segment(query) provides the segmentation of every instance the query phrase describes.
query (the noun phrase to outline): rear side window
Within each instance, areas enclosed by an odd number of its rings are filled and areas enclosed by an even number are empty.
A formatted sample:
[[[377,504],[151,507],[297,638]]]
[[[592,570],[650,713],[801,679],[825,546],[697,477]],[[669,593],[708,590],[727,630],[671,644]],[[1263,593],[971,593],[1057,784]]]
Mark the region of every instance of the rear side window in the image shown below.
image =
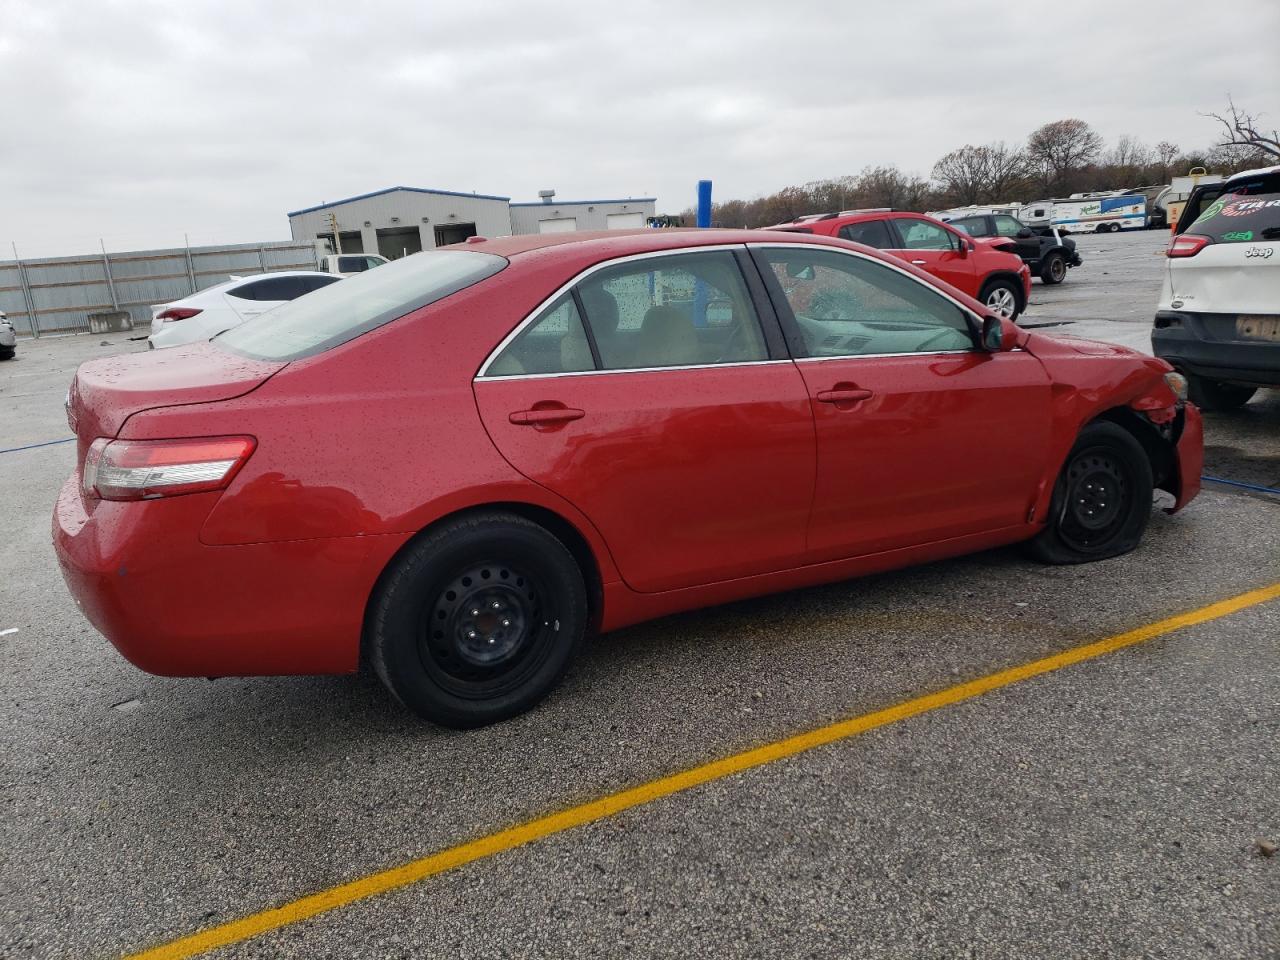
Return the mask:
[[[266,278],[250,282],[227,291],[227,295],[244,300],[273,302],[293,300],[307,291],[300,282],[302,278],[287,276]]]
[[[542,316],[526,327],[494,359],[484,372],[486,376],[513,376],[587,371],[594,369],[594,362],[579,312],[571,296],[565,295],[545,310]]]
[[[1280,173],[1272,173],[1236,183],[1205,208],[1185,231],[1190,234],[1205,236],[1222,243],[1280,240]]]
[[[844,225],[839,232],[839,236],[844,239],[865,244],[880,249],[890,249],[894,244],[885,221],[881,220],[873,220]]]
[[[926,221],[907,218],[896,218],[895,224],[902,237],[903,249],[947,251],[957,249],[952,233],[936,224]]]
[[[313,295],[287,303],[214,338],[218,346],[255,359],[287,361],[311,356],[345,343],[369,331],[493,276],[508,264],[504,257],[469,251],[432,251],[414,254],[315,291]]]
[[[341,277],[331,276],[305,276],[296,278],[303,294],[313,292],[338,281]]]
[[[343,256],[338,258],[338,271],[344,273],[348,273],[363,272],[369,268],[369,263],[368,259],[362,256]]]

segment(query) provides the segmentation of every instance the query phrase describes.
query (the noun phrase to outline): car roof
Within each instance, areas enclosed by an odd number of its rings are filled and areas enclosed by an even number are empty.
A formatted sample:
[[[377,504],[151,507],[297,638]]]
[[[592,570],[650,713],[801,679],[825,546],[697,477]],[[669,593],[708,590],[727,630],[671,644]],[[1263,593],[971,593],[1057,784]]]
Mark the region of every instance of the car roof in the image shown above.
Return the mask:
[[[1238,180],[1273,174],[1280,173],[1280,165],[1272,165],[1274,166],[1264,167],[1241,171],[1228,177],[1223,181],[1224,185],[1233,183]]]

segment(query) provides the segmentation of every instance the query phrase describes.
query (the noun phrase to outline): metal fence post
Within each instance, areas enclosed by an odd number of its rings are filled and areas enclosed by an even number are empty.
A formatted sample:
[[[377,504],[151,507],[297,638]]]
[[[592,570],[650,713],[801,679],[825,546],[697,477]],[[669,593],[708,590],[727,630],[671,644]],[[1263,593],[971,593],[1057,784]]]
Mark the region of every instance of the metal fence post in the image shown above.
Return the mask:
[[[100,246],[102,250],[102,255],[104,268],[104,272],[112,305],[114,311],[119,311],[119,304],[114,286],[113,276],[111,270],[109,262],[109,258],[105,249],[105,244],[102,238],[100,238]]]
[[[258,250],[261,272],[264,273],[268,272],[265,256],[265,249],[261,247]]]
[[[188,235],[184,233],[184,242],[187,270],[192,294],[197,292],[196,281]]]
[[[33,296],[31,292],[25,266],[19,257],[15,241],[12,245],[15,261],[18,267],[20,283],[22,289],[28,317],[30,331],[33,338],[37,339],[41,336],[39,326],[36,316]]]

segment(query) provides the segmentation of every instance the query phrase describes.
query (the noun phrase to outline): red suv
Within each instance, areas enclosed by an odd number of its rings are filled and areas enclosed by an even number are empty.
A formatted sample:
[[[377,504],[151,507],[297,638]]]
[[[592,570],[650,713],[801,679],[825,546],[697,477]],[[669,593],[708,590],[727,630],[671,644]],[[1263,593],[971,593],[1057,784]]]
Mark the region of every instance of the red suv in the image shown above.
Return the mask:
[[[1009,238],[976,238],[968,236],[931,217],[915,213],[877,209],[812,215],[765,229],[839,237],[880,249],[910,262],[981,302],[1001,317],[1016,320],[1026,307],[1031,287],[1031,273],[1017,253],[1016,243]]]

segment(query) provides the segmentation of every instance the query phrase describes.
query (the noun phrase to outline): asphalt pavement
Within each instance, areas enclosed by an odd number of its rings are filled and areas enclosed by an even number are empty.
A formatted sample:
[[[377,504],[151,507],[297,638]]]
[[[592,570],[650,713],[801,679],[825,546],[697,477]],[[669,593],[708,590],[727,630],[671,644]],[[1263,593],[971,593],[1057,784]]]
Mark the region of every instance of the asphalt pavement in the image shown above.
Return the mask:
[[[1040,659],[1280,580],[1280,498],[1215,484],[1174,518],[1156,510],[1142,548],[1122,558],[1080,567],[1041,567],[1010,549],[664,619],[596,639],[559,691],[535,712],[495,727],[458,734],[418,723],[367,677],[185,680],[150,677],[129,666],[83,619],[64,589],[48,541],[50,507],[75,455],[71,443],[0,453],[0,957],[112,957],[144,949],[718,758]],[[1262,852],[1280,837],[1280,600],[1271,601],[636,807],[218,950],[212,957],[1045,957],[1280,958],[1280,858]],[[1154,235],[1081,238],[1085,262],[1060,288],[1035,287],[1027,323],[1065,321],[1063,332],[1141,340],[1159,282]],[[0,450],[68,437],[60,404],[76,362],[140,345],[116,335],[21,342],[18,360],[0,365]],[[1272,392],[1237,413],[1209,417],[1210,471],[1280,482],[1280,403]]]

